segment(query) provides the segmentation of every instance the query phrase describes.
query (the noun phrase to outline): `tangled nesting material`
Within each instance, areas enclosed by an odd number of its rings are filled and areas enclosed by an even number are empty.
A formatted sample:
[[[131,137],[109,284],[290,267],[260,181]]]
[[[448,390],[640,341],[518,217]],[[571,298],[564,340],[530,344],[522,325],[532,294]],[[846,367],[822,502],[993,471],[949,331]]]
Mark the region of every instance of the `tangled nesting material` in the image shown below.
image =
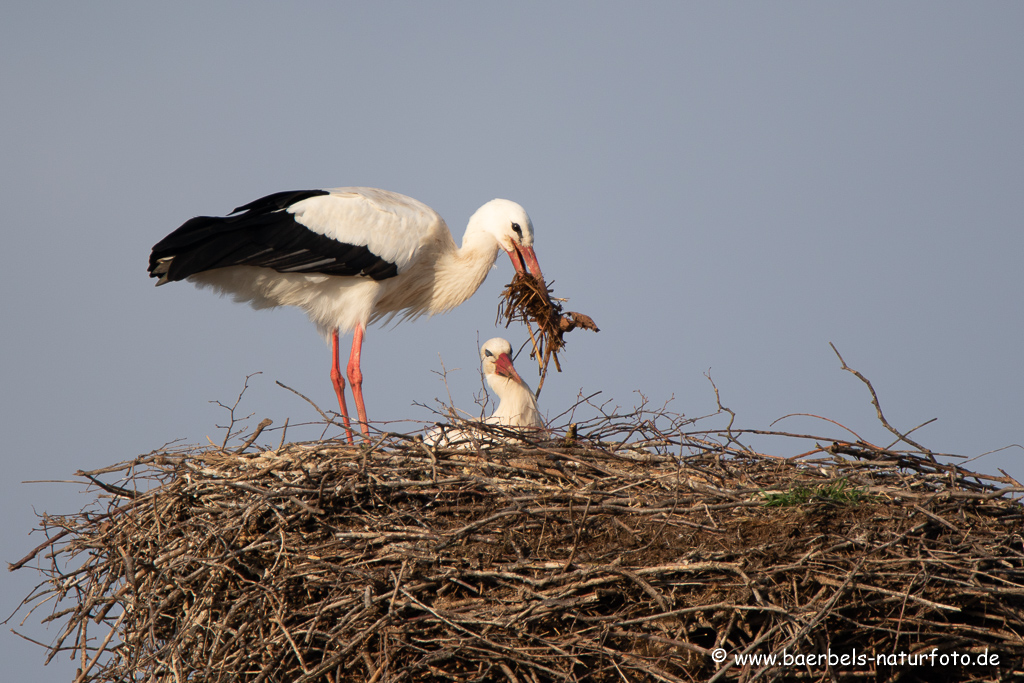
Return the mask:
[[[534,350],[530,355],[538,360],[540,375],[537,392],[538,397],[543,386],[549,361],[553,359],[557,370],[561,371],[557,354],[565,345],[564,334],[577,328],[599,331],[592,318],[584,314],[572,312],[563,313],[560,300],[551,298],[552,291],[543,280],[529,273],[517,272],[510,283],[502,292],[503,303],[499,305],[497,321],[504,319],[506,328],[512,321],[522,321],[527,325]],[[535,336],[531,323],[536,324],[538,329]]]

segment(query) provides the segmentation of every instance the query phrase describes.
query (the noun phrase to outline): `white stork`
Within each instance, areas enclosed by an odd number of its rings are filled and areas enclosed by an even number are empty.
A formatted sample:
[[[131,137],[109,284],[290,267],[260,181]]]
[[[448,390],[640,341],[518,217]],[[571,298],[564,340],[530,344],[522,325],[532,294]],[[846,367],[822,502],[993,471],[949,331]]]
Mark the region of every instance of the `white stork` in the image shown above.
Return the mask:
[[[502,338],[492,338],[483,344],[480,349],[483,373],[488,385],[498,398],[498,405],[490,417],[484,422],[511,428],[540,429],[544,427],[535,395],[531,389],[522,379],[514,368],[511,356],[512,348],[509,342]],[[496,437],[475,429],[451,429],[439,427],[430,431],[423,439],[429,445],[456,448],[467,448],[477,441],[494,441]],[[505,441],[500,436],[497,441]]]
[[[472,215],[459,248],[441,216],[425,204],[400,194],[373,188],[349,187],[324,190],[291,191],[272,194],[240,207],[225,217],[200,216],[189,220],[154,246],[149,259],[149,276],[159,278],[157,285],[185,279],[260,308],[288,305],[301,307],[325,337],[331,337],[333,358],[331,376],[350,443],[354,440],[344,395],[344,379],[340,370],[339,335],[353,330],[353,341],[346,373],[354,395],[361,432],[368,438],[367,417],[363,398],[360,356],[366,325],[382,320],[407,319],[447,311],[464,302],[477,290],[495,262],[499,248],[508,253],[515,269],[543,277],[533,247],[533,226],[523,207],[509,200],[493,199]]]
[[[492,338],[483,344],[480,351],[484,375],[488,384],[499,399],[499,404],[487,422],[503,426],[539,428],[543,426],[535,395],[531,389],[521,378],[513,366],[511,355],[512,349],[508,341],[501,338]]]

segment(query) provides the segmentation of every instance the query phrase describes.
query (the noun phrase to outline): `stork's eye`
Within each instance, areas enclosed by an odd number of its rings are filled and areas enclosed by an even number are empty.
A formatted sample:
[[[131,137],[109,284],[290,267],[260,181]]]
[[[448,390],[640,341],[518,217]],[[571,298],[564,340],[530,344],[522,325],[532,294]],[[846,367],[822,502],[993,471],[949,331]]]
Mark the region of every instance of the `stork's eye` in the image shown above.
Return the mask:
[[[511,226],[513,231],[521,238],[522,236],[522,230],[519,224],[514,222],[513,222]]]
[[[485,349],[484,352],[487,357],[493,357],[492,351]]]

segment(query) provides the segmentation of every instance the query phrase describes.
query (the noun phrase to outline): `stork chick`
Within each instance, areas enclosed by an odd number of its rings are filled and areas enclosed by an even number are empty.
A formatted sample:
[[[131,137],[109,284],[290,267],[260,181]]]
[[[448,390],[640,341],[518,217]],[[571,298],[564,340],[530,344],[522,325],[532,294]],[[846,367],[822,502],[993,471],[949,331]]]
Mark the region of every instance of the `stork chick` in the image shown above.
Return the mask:
[[[523,427],[542,428],[543,424],[534,393],[522,379],[514,368],[511,356],[512,350],[510,343],[502,338],[492,338],[482,345],[480,352],[485,380],[499,400],[497,408],[487,420],[488,423],[511,427]]]
[[[512,350],[510,343],[502,338],[493,338],[483,344],[480,351],[484,376],[489,386],[498,399],[498,405],[490,417],[483,422],[510,429],[527,432],[544,427],[535,396],[530,388],[522,379],[514,368],[511,356]],[[514,437],[506,437],[484,429],[469,426],[455,429],[439,427],[432,430],[424,437],[424,442],[431,446],[458,449],[467,449],[515,440]]]

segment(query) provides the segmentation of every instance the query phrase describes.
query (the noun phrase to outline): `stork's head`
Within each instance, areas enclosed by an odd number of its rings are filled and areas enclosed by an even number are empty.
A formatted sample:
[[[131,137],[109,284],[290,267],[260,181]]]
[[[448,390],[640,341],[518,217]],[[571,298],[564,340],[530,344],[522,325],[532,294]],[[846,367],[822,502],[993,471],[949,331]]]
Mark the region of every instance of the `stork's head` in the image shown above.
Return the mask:
[[[480,230],[491,234],[503,250],[509,255],[516,270],[522,272],[527,270],[537,277],[544,279],[533,248],[533,226],[528,214],[519,204],[506,199],[494,199],[485,204],[472,215],[469,224],[469,230]]]
[[[513,366],[511,355],[512,351],[510,343],[502,338],[492,338],[483,344],[480,351],[483,371],[489,383],[494,388],[494,382],[501,378],[521,384],[525,384]]]

